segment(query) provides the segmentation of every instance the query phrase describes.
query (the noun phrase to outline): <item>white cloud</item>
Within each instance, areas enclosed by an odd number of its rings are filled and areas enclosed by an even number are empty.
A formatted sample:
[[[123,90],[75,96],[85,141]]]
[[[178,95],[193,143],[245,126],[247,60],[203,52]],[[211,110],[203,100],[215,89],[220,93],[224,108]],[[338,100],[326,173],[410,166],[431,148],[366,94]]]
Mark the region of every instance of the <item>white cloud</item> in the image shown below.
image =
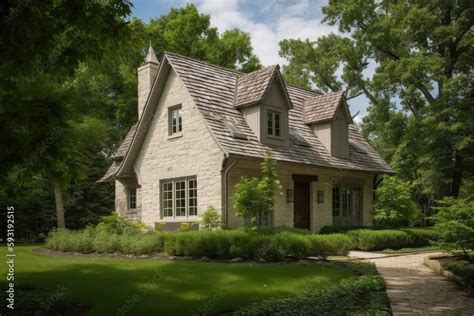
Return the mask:
[[[278,55],[279,49],[278,42],[287,38],[295,38],[315,40],[319,37],[328,34],[332,31],[336,31],[335,28],[321,24],[320,12],[321,4],[307,0],[300,0],[290,5],[273,0],[263,4],[258,7],[262,14],[260,18],[255,18],[260,15],[251,13],[244,10],[251,8],[241,1],[231,0],[198,0],[196,4],[199,10],[211,16],[211,23],[216,26],[221,31],[234,28],[238,28],[249,33],[252,38],[252,44],[256,54],[261,60],[264,65],[277,64],[284,64],[285,60]]]

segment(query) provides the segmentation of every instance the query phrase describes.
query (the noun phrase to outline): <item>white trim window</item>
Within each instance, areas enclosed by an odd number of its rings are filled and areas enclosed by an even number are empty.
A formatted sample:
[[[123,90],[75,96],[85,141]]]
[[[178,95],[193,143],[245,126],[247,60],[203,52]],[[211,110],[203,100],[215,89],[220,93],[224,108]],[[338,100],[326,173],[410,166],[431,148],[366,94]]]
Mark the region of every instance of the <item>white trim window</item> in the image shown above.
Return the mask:
[[[177,135],[181,133],[182,133],[182,127],[183,123],[182,114],[182,109],[181,105],[180,105],[169,108],[168,114],[169,118],[168,117],[169,123],[169,135]]]
[[[272,111],[268,111],[267,114],[267,132],[269,136],[280,137],[281,123],[281,112]]]
[[[137,193],[136,188],[132,188],[134,189],[130,189],[128,193],[128,209],[131,210],[136,209],[137,205],[136,206],[137,198]]]
[[[197,217],[197,182],[196,178],[183,178],[179,179],[167,180],[162,182],[162,200],[163,218],[178,218]]]

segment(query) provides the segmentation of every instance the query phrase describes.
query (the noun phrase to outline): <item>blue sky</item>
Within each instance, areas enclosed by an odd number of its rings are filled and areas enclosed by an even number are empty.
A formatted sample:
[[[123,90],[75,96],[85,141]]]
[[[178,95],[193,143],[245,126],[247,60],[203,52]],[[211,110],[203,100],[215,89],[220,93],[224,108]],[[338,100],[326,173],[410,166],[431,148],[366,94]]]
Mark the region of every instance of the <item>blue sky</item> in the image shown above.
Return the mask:
[[[283,39],[290,38],[309,39],[313,42],[319,37],[333,32],[337,33],[337,28],[321,23],[322,16],[321,9],[327,2],[327,0],[268,0],[264,1],[238,0],[145,0],[136,0],[132,2],[134,6],[132,15],[146,21],[150,19],[167,13],[171,7],[179,7],[189,3],[194,3],[200,12],[210,15],[212,24],[222,31],[233,28],[238,28],[249,33],[252,38],[252,45],[256,54],[264,65],[278,64],[282,65],[287,62],[278,55],[278,42]],[[357,123],[366,113],[366,108],[368,101],[365,97],[361,96],[349,101],[352,116],[360,110],[360,114],[355,118]]]

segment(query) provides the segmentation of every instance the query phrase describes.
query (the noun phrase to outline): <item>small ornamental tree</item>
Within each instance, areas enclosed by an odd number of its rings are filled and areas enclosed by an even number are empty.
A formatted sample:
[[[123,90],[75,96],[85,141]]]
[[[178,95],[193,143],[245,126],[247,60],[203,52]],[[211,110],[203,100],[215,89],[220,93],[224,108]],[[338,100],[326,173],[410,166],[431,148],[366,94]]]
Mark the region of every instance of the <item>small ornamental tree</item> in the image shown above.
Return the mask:
[[[222,224],[221,218],[221,214],[212,206],[209,206],[205,212],[201,215],[201,221],[200,223],[203,229],[211,231],[216,230],[220,228]]]
[[[421,219],[421,213],[412,198],[410,192],[410,185],[406,182],[396,177],[388,177],[383,180],[381,187],[377,189],[376,194],[374,219],[377,225],[384,226],[396,227],[404,225],[410,220]]]
[[[261,177],[242,177],[236,186],[236,191],[233,196],[234,206],[237,210],[237,215],[246,218],[250,218],[253,226],[261,227],[263,223],[263,218],[271,215],[273,211],[276,191],[281,188],[280,183],[277,176],[276,161],[272,159],[271,151],[266,151],[264,159],[260,166],[261,170]]]
[[[474,262],[474,261],[470,256],[470,252],[474,251],[474,201],[466,199],[461,199],[447,198],[439,202],[440,206],[434,208],[439,211],[434,217],[436,223],[435,227],[439,234],[439,238],[437,244],[443,249],[447,251],[461,251],[467,261]]]

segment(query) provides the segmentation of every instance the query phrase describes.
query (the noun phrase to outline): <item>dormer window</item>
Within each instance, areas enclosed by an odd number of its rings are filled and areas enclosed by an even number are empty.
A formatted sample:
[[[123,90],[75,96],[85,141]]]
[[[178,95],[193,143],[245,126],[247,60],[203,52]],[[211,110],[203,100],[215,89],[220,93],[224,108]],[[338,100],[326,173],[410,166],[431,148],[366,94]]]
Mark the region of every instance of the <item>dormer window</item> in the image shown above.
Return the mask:
[[[169,135],[171,136],[178,135],[182,133],[182,109],[181,105],[180,105],[169,108],[168,117],[169,115]]]
[[[272,111],[268,111],[267,114],[267,132],[269,136],[280,137],[281,117],[281,112]]]

